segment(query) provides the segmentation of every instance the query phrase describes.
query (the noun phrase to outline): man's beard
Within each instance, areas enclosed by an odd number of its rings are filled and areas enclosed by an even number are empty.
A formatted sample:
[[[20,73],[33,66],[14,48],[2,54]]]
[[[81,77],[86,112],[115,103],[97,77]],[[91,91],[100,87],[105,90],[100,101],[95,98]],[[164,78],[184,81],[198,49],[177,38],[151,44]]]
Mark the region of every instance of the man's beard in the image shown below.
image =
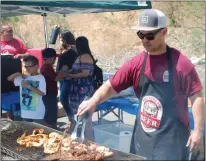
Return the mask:
[[[151,47],[144,46],[144,48],[145,48],[147,52],[154,52],[158,51],[161,47],[161,44],[158,45],[154,47],[155,46],[149,46]]]

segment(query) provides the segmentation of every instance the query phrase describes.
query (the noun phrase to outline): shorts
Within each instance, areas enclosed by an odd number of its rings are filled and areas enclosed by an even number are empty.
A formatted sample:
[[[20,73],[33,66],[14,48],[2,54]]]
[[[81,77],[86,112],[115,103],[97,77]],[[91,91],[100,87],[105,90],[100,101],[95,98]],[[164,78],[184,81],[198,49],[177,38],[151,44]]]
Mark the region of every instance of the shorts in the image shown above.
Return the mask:
[[[47,123],[49,125],[53,125],[57,123],[58,106],[57,101],[57,96],[53,95],[46,95],[42,97],[43,102],[45,106],[45,114],[44,119],[45,123]]]

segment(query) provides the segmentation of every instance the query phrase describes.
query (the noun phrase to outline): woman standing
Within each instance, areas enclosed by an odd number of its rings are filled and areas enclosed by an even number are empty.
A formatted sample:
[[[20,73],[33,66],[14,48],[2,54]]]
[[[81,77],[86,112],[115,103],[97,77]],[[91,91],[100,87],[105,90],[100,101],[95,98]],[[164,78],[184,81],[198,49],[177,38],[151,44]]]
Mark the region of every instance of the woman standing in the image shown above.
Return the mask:
[[[69,31],[65,31],[60,33],[60,42],[63,49],[58,61],[56,71],[57,69],[58,75],[57,74],[58,79],[61,79],[60,84],[60,101],[65,111],[66,112],[70,122],[73,123],[75,122],[73,112],[71,108],[68,104],[68,96],[70,80],[66,80],[65,77],[66,72],[71,69],[73,64],[78,56],[78,54],[75,45],[76,44],[74,35]]]
[[[79,53],[79,57],[76,60],[72,67],[71,74],[67,74],[67,78],[71,80],[71,82],[69,90],[69,107],[70,107],[76,112],[77,109],[80,104],[85,98],[87,96],[91,97],[89,96],[93,95],[94,91],[95,91],[93,85],[93,81],[94,63],[94,59],[91,53],[89,46],[88,39],[85,37],[81,36],[76,39],[76,47]],[[87,124],[88,125],[87,127],[92,123],[91,119],[90,117]],[[88,134],[87,129],[90,129],[88,128],[86,128],[86,135]],[[91,134],[88,135],[91,136]]]

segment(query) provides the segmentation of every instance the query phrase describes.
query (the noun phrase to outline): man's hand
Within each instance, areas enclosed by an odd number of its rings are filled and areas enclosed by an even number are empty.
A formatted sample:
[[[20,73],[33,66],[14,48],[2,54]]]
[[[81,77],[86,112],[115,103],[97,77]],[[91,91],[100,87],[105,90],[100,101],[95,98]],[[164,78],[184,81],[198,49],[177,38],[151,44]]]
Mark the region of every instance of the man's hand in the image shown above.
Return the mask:
[[[109,80],[107,80],[93,95],[91,99],[82,102],[79,106],[77,113],[78,116],[82,115],[86,112],[90,113],[89,114],[89,117],[91,117],[95,111],[96,110],[96,106],[101,103],[105,101],[113,95],[117,93],[112,87],[112,86]]]
[[[83,115],[86,111],[87,112],[89,113],[89,117],[91,117],[95,111],[96,107],[96,104],[91,100],[93,99],[89,99],[89,100],[84,101],[80,104],[78,109],[77,114],[79,116]]]
[[[190,97],[190,99],[192,103],[192,111],[194,119],[194,130],[191,134],[191,135],[188,140],[187,146],[190,146],[190,150],[191,152],[195,152],[195,151],[199,150],[201,144],[202,138],[204,127],[204,102],[203,95],[202,91],[197,92],[197,93]]]
[[[29,85],[26,81],[22,81],[21,85],[23,86],[21,87],[28,88]]]
[[[20,58],[21,59],[29,55],[29,53],[24,53],[26,54],[16,54],[14,57],[15,59]]]
[[[20,58],[20,59],[24,57],[22,55],[24,54],[16,54],[14,57],[15,59]]]
[[[191,152],[195,152],[199,150],[201,145],[202,137],[202,133],[204,132],[200,131],[192,131],[192,132],[189,138],[186,146],[189,147],[189,151]]]

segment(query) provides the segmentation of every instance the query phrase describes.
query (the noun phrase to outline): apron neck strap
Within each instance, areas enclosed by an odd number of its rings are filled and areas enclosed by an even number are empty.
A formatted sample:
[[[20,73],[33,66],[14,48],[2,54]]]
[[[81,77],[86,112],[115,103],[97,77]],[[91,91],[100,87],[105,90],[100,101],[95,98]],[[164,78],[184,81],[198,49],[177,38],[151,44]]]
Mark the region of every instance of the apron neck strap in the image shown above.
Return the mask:
[[[146,52],[144,58],[141,70],[140,75],[140,79],[144,74],[146,62],[148,56],[148,52]]]
[[[167,52],[166,52],[168,60],[168,65],[169,77],[169,81],[172,85],[173,83],[173,74],[172,61],[171,49],[167,44],[166,49]]]
[[[172,64],[172,60],[171,49],[167,44],[166,47],[166,51],[168,63],[168,67],[169,77],[169,81],[172,85],[173,81],[173,75]],[[140,74],[140,77],[144,75],[144,72],[147,59],[148,55],[148,52],[145,53],[145,54],[143,63]]]

